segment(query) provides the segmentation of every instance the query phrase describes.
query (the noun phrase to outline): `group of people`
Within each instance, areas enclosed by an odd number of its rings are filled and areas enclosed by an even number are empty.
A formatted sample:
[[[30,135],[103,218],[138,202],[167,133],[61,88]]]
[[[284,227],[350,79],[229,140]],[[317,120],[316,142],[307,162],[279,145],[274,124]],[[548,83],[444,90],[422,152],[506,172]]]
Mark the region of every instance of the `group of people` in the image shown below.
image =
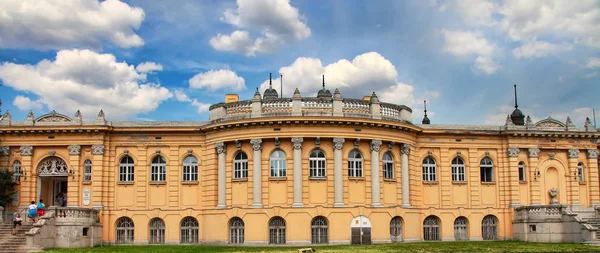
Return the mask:
[[[43,216],[45,212],[45,205],[43,204],[43,200],[40,199],[39,203],[36,204],[35,201],[31,201],[31,205],[28,206],[29,210],[27,214],[27,217],[31,220],[32,224],[36,222],[36,217],[39,216]],[[12,224],[13,222],[12,230],[12,234],[15,235],[16,233],[16,229],[17,225],[22,225],[23,220],[19,212],[18,211],[13,214]]]

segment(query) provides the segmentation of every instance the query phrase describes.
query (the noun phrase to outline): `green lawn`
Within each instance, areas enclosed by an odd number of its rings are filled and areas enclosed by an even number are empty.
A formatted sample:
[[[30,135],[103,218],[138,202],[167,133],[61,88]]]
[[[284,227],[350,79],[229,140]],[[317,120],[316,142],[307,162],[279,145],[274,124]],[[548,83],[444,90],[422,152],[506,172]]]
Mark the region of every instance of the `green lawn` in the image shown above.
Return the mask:
[[[590,246],[578,244],[533,243],[513,241],[494,241],[490,242],[427,242],[373,245],[365,246],[352,246],[348,245],[338,246],[319,246],[311,247],[320,252],[424,252],[450,252],[454,253],[459,252],[600,252],[600,246]],[[125,252],[129,253],[144,252],[239,252],[297,252],[297,249],[306,247],[242,247],[220,246],[156,246],[110,246],[91,248],[69,249],[54,249],[46,250],[46,252],[62,252],[66,253],[73,252]]]

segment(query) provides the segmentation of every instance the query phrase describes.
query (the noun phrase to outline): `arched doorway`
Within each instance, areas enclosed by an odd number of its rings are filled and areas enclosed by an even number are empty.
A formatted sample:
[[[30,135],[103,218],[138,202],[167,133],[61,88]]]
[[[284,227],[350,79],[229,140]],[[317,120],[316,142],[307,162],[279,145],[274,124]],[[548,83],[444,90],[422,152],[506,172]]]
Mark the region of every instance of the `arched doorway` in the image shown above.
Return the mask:
[[[351,244],[371,244],[371,228],[372,226],[370,221],[367,217],[363,216],[358,216],[353,219],[351,223]]]
[[[42,198],[47,206],[67,206],[67,192],[68,188],[67,184],[68,180],[68,166],[64,160],[55,156],[44,158],[39,164],[37,170],[38,174],[37,193],[38,197],[37,202]]]

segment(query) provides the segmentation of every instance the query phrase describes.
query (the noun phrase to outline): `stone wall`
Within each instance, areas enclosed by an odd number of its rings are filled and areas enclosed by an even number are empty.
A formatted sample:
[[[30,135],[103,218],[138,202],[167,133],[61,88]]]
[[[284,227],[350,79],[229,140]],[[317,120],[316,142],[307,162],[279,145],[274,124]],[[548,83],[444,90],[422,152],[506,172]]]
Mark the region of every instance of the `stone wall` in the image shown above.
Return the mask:
[[[515,209],[515,218],[513,221],[513,240],[533,242],[552,242],[579,243],[596,240],[596,229],[589,225],[574,213],[567,209],[565,205],[551,205],[547,206],[529,206],[519,207]]]
[[[98,210],[79,208],[60,208],[52,206],[48,208],[46,214],[37,221],[32,229],[26,233],[27,237],[27,245],[31,247],[39,246],[43,248],[61,248],[88,247],[99,246],[102,242],[102,224],[98,223]]]

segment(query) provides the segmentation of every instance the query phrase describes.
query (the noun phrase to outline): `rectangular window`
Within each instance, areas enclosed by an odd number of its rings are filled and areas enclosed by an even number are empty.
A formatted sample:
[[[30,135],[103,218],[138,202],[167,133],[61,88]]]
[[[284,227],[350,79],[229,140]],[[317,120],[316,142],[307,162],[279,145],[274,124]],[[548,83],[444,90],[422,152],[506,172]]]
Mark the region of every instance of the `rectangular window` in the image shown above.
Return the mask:
[[[270,177],[286,177],[286,161],[284,160],[272,160],[270,161],[271,165],[271,173]]]
[[[119,169],[119,181],[122,182],[133,182],[134,180],[134,166],[132,165],[121,165]]]
[[[162,182],[166,181],[166,166],[164,165],[152,165],[151,168],[151,181],[154,182]]]
[[[452,168],[452,180],[455,182],[465,182],[465,167],[461,165],[453,165]]]
[[[481,172],[481,182],[493,182],[493,168],[491,167],[482,167],[480,168]]]
[[[309,177],[312,178],[322,178],[326,177],[325,172],[325,161],[324,159],[314,158],[310,158],[309,161]]]
[[[92,178],[91,179],[92,173],[92,165],[90,160],[86,160],[84,163],[84,179],[82,179],[86,182],[90,182]]]
[[[578,181],[580,182],[584,182],[584,176],[583,167],[584,166],[580,165],[578,167]]]
[[[436,167],[434,166],[423,166],[423,181],[427,181],[428,182],[437,180],[436,175]]]
[[[193,164],[189,165],[184,165],[183,168],[183,181],[186,182],[197,182],[198,180],[198,166]],[[165,175],[166,177],[166,172]]]
[[[247,178],[248,176],[248,165],[247,161],[235,161],[234,164],[234,179],[240,179]]]
[[[393,171],[393,162],[388,162],[384,161],[383,166],[384,164],[383,171],[385,180],[386,179],[392,179],[394,178]]]
[[[526,181],[526,177],[524,164],[520,163],[518,168],[519,172],[519,180],[520,182],[524,182]]]

